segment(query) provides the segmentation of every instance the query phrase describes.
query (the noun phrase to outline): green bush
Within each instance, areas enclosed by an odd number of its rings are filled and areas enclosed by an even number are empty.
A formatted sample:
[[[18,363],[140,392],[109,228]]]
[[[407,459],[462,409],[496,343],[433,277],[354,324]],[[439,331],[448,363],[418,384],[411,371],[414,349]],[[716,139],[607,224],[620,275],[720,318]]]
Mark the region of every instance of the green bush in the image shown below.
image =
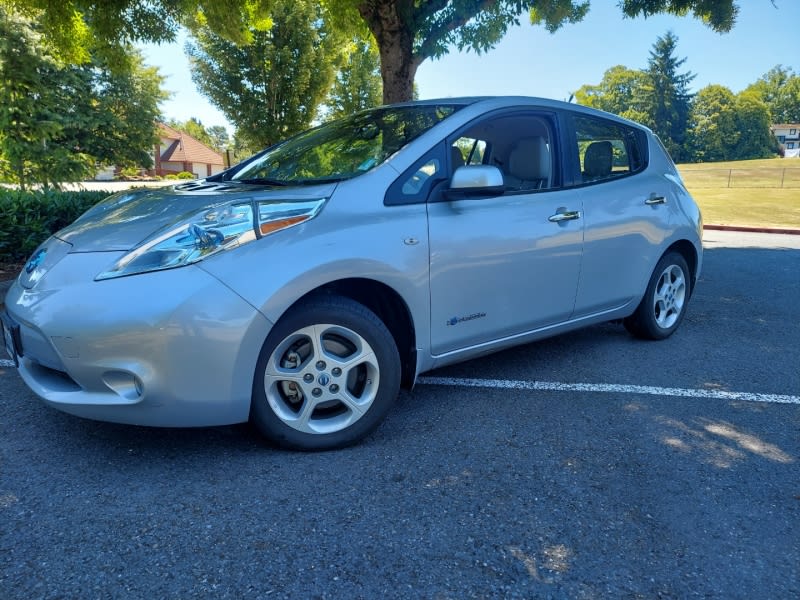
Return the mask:
[[[195,179],[196,175],[195,177],[194,173],[184,171],[177,173],[170,173],[163,177],[165,178],[163,179],[172,180]]]
[[[19,191],[0,188],[0,262],[19,262],[25,260],[37,247],[52,234],[73,222],[78,217],[95,204],[109,195],[107,192],[93,192]]]

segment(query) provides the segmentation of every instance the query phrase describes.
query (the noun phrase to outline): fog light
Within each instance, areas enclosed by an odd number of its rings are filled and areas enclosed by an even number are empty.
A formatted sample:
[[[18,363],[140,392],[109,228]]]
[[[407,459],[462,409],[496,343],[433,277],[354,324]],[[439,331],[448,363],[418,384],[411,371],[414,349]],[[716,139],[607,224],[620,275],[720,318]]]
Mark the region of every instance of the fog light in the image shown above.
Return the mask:
[[[140,400],[144,392],[144,388],[143,383],[140,378],[129,372],[115,370],[113,371],[106,371],[103,375],[103,381],[108,388],[124,399],[132,403]]]

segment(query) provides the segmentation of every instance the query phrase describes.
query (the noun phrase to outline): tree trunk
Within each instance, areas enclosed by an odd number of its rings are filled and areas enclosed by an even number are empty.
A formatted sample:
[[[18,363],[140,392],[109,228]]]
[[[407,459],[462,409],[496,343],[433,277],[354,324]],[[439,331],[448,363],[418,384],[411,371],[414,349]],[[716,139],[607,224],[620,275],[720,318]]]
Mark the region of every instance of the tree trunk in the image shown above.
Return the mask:
[[[414,32],[412,27],[401,15],[411,13],[411,7],[402,5],[409,4],[409,0],[375,0],[362,2],[359,6],[359,12],[367,24],[378,45],[381,63],[381,73],[383,85],[383,104],[411,101],[413,97],[413,83],[420,60],[413,53]]]

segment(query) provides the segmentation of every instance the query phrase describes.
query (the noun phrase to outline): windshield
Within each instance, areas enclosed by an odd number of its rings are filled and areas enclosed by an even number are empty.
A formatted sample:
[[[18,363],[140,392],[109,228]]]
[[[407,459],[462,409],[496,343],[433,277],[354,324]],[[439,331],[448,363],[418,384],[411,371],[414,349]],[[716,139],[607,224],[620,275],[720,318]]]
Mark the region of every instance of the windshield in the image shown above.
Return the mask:
[[[426,104],[377,108],[334,121],[302,133],[280,144],[245,166],[231,178],[236,181],[259,183],[269,183],[275,185],[317,183],[339,181],[357,176],[380,164],[404,146],[459,109],[461,105],[453,104],[431,105]]]

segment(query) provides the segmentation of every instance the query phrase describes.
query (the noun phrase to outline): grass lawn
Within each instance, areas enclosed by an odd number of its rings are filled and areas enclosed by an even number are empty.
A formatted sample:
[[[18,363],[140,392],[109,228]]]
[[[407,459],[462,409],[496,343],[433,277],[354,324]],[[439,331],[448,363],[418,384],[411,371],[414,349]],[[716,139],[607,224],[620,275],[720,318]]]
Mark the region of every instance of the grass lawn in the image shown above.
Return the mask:
[[[700,206],[705,224],[787,228],[800,229],[800,160],[788,159],[763,159],[759,160],[713,163],[687,164],[678,166],[687,187]]]

